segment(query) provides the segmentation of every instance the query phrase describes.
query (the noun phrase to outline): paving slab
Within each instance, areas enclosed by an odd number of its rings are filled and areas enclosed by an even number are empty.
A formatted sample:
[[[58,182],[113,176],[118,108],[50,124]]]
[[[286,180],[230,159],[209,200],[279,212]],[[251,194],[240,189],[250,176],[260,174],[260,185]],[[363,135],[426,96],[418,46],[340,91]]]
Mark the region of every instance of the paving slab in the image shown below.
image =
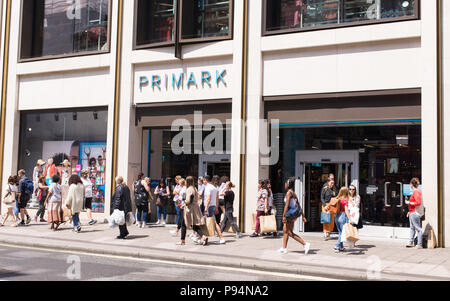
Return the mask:
[[[304,235],[305,240],[311,243],[310,254],[304,255],[303,246],[289,239],[289,253],[284,255],[277,252],[282,243],[282,238],[251,238],[247,236],[237,240],[232,234],[223,234],[227,242],[224,246],[213,244],[218,239],[212,236],[210,245],[205,247],[196,245],[187,237],[187,246],[176,246],[180,238],[171,236],[169,232],[174,227],[152,227],[141,229],[133,226],[129,227],[130,239],[117,241],[118,229],[110,229],[106,223],[82,227],[82,233],[74,233],[70,225],[63,225],[59,231],[50,231],[47,224],[33,224],[29,226],[16,228],[8,227],[0,227],[0,243],[12,244],[74,251],[175,261],[206,265],[225,264],[229,266],[335,278],[339,279],[378,280],[449,280],[450,250],[446,249],[423,250],[407,249],[402,242],[397,242],[365,239],[357,244],[356,248],[343,253],[336,254],[333,249],[336,240],[324,241],[321,235],[315,234]]]

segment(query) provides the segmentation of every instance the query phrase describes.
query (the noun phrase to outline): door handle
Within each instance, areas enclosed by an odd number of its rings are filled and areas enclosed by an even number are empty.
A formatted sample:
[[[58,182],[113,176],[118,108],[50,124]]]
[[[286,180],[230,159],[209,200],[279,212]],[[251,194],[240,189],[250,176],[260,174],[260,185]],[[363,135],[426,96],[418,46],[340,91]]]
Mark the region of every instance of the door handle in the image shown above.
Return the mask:
[[[391,205],[389,205],[387,201],[388,199],[388,185],[392,183],[390,182],[386,182],[385,185],[385,207],[391,207]]]
[[[400,204],[396,206],[399,208],[402,208],[404,205],[403,187],[403,183],[402,182],[398,182],[396,183],[400,185]]]

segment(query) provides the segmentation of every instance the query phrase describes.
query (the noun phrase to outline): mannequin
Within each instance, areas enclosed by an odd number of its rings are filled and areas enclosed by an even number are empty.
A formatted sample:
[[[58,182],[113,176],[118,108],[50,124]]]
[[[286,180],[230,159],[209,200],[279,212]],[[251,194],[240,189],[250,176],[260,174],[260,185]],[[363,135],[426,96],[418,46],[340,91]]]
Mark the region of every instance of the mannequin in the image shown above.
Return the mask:
[[[32,199],[34,200],[37,199],[37,194],[39,190],[38,181],[39,183],[39,178],[43,175],[44,171],[43,165],[44,167],[45,163],[45,160],[44,162],[41,158],[40,160],[38,160],[36,165],[33,171],[33,178],[32,178],[34,185],[34,191]]]
[[[61,185],[68,185],[70,177],[72,173],[71,170],[71,166],[70,162],[66,159],[62,164],[63,166],[61,170],[61,177],[62,181]]]
[[[47,166],[45,168],[44,176],[47,178],[52,178],[56,173],[56,167],[54,163],[53,158],[49,158],[47,162]]]

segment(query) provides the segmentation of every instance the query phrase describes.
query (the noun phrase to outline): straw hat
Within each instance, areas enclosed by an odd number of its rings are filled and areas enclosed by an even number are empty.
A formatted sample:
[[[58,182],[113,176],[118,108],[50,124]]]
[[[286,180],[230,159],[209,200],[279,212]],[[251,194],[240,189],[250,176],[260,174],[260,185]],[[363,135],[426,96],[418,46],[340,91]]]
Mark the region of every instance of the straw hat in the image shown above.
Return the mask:
[[[66,159],[66,161],[65,159],[62,163],[63,166],[67,166],[65,165],[70,166],[71,166],[70,162]]]
[[[46,162],[41,159],[40,158],[37,162],[37,165],[42,166],[46,164]]]

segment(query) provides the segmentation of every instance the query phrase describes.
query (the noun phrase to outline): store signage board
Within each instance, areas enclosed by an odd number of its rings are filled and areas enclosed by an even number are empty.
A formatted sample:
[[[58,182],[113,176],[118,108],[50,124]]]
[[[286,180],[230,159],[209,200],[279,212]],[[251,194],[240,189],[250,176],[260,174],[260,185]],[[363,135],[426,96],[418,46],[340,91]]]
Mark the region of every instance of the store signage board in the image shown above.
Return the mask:
[[[151,67],[145,66],[137,66],[135,70],[134,89],[134,100],[136,104],[145,103],[197,100],[220,99],[232,98],[233,94],[232,85],[232,64],[228,60],[224,60],[217,64],[200,62],[192,63],[186,65],[170,64],[166,66]]]
[[[367,195],[371,195],[375,194],[378,190],[378,187],[376,186],[371,185],[367,187],[366,192]]]

